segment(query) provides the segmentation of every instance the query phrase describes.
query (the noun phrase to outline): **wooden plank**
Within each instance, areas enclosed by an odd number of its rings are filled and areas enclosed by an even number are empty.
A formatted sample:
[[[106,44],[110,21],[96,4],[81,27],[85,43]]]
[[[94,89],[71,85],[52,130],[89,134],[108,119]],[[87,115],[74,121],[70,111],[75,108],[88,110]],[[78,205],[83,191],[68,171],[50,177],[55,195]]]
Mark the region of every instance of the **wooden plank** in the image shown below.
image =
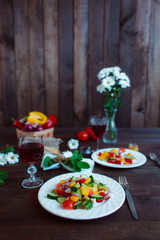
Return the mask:
[[[31,103],[32,109],[30,110],[37,110],[43,112],[45,112],[45,93],[44,78],[44,74],[43,70],[44,66],[43,45],[43,7],[42,0],[29,0],[29,28],[29,32],[30,60],[30,71],[31,91]]]
[[[131,116],[131,126],[134,127],[144,127],[144,117],[146,97],[146,83],[147,79],[148,57],[149,37],[149,33],[151,6],[151,0],[140,0],[142,1],[137,1],[136,22],[136,34],[134,51],[133,68],[133,73],[132,94]]]
[[[87,56],[88,36],[88,0],[81,0],[79,1],[75,1],[74,6],[74,108],[75,126],[86,126],[87,122],[87,68],[87,60],[88,54]]]
[[[159,45],[160,39],[160,29],[159,25],[160,21],[160,1],[152,1],[151,23],[150,30],[150,44],[149,49],[148,70],[148,78],[147,87],[146,102],[145,123],[145,127],[160,127],[160,91],[159,76],[160,48],[160,43]]]
[[[3,106],[3,85],[2,70],[2,59],[3,61],[2,54],[2,40],[1,42],[2,38],[2,21],[1,17],[0,18],[0,125],[4,125]],[[1,16],[1,9],[2,9],[1,7],[2,1],[0,1],[0,16]]]
[[[104,67],[110,67],[115,66],[118,64],[118,60],[119,40],[119,28],[120,8],[120,0],[105,0],[105,6],[104,25]]]
[[[20,118],[27,115],[31,108],[31,100],[30,85],[29,64],[29,52],[28,31],[28,9],[27,0],[22,1],[20,0],[14,0],[14,18],[15,40],[15,46],[16,68],[17,90],[18,118]]]
[[[104,1],[102,0],[91,0],[93,1],[89,1],[89,38],[88,49],[89,53],[88,54],[88,116],[95,115],[101,115],[102,111],[102,96],[96,90],[97,85],[99,84],[97,76],[98,72],[100,71],[103,66],[103,29],[104,5]]]
[[[130,79],[131,83],[131,87],[132,87],[132,73],[133,57],[133,53],[134,47],[133,49],[135,38],[135,21],[136,5],[134,1],[130,1],[122,0],[121,3],[120,15],[119,38],[119,65],[121,68],[123,72],[125,72]],[[123,89],[121,98],[122,106],[118,109],[116,121],[118,127],[130,127],[130,116],[131,106],[131,88],[127,88],[128,89]],[[121,117],[124,116],[126,117]]]
[[[14,37],[13,16],[13,1],[11,0],[5,1],[1,0],[0,3],[1,28],[1,74],[3,93],[3,110],[4,124],[7,125],[12,124],[11,117],[16,117],[17,115],[17,97],[16,93],[17,87],[16,83],[15,66],[15,62],[14,41]]]
[[[59,120],[59,100],[58,102],[59,94],[58,73],[58,65],[59,61],[58,50],[58,0],[45,0],[44,3],[43,7],[44,11],[44,63],[45,69],[44,67],[45,81],[45,104],[46,114],[48,115],[52,113],[56,115]]]
[[[59,88],[60,86],[59,93],[59,97],[60,103],[59,107],[60,113],[60,121],[59,121],[61,126],[66,127],[73,126],[73,111],[74,113],[73,106],[73,0],[68,0],[67,2],[62,0],[59,0]]]

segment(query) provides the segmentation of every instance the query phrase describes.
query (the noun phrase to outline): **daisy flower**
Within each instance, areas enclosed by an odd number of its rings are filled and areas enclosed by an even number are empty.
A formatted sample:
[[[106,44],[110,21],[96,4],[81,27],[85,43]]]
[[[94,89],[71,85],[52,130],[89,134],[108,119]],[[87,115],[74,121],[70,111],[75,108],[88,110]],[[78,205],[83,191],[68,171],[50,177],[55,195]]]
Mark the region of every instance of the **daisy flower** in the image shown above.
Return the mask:
[[[100,92],[101,93],[105,92],[105,86],[102,84],[101,84],[97,86],[97,92]]]
[[[7,163],[5,156],[5,154],[1,153],[0,154],[0,165],[3,166]]]
[[[62,153],[65,158],[69,158],[74,154],[70,151],[68,150],[64,152],[62,152]]]
[[[14,152],[8,152],[10,153],[6,154],[6,159],[9,164],[14,164],[18,162],[19,162],[19,155],[17,154],[12,153]]]
[[[79,145],[79,141],[75,139],[70,139],[67,144],[70,149],[77,149]]]

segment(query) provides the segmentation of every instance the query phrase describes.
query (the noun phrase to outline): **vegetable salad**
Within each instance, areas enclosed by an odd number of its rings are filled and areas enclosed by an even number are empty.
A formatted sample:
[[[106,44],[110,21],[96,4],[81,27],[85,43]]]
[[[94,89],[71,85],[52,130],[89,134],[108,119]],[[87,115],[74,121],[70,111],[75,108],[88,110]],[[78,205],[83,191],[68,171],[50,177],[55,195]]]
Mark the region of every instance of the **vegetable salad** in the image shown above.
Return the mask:
[[[105,151],[101,152],[98,153],[98,159],[109,163],[118,164],[134,164],[132,163],[136,160],[134,156],[130,153],[126,153],[126,152],[125,148],[116,148],[114,149],[113,149],[109,152]]]
[[[101,203],[108,200],[110,198],[109,194],[109,190],[106,185],[102,183],[95,179],[92,175],[88,177],[88,176],[84,175],[80,175],[80,177],[75,177],[73,176],[68,179],[64,180],[62,180],[57,184],[55,189],[54,189],[49,193],[47,195],[48,198],[58,201],[65,209],[86,209],[88,210],[92,208],[95,204],[96,203]]]

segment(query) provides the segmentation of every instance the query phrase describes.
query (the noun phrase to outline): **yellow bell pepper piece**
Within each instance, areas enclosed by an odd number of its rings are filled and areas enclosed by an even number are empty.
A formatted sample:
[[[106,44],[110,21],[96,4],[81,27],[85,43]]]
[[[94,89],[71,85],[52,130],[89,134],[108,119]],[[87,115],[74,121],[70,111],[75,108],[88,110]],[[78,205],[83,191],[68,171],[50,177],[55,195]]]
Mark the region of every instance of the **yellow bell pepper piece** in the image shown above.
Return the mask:
[[[71,201],[76,202],[80,199],[79,198],[78,196],[71,196],[70,199]]]
[[[90,177],[86,178],[86,179],[84,183],[85,184],[87,185],[90,181],[91,183],[91,178]]]
[[[34,111],[32,112],[30,112],[28,117],[27,120],[29,122],[32,124],[36,123],[37,122],[41,125],[45,124],[47,120],[47,116],[44,114],[40,112]]]
[[[60,183],[61,184],[65,183],[66,181],[65,180],[61,180]]]
[[[82,195],[84,195],[88,196],[89,194],[89,190],[90,192],[91,188],[86,186],[81,186],[80,188]]]
[[[74,181],[72,182],[67,186],[72,187],[77,183]]]

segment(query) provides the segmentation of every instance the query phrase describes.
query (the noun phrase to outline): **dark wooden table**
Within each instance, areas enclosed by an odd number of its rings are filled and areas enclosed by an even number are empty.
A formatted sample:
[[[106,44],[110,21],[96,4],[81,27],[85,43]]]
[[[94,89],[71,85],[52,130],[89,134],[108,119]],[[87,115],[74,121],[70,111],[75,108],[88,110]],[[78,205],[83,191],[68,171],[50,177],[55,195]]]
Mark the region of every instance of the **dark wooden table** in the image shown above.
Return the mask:
[[[29,190],[22,187],[21,182],[27,175],[27,165],[21,162],[14,165],[6,165],[0,168],[6,170],[9,176],[4,185],[0,187],[0,240],[28,240],[32,239],[39,240],[50,240],[48,239],[61,240],[67,239],[72,240],[99,240],[138,239],[160,239],[160,169],[155,163],[148,159],[145,165],[137,168],[129,169],[115,169],[95,164],[94,172],[108,176],[118,181],[119,175],[126,175],[130,185],[130,189],[137,211],[139,219],[137,220],[133,219],[126,201],[118,211],[108,216],[99,219],[86,221],[77,221],[64,219],[51,214],[44,210],[38,202],[37,195],[39,188]],[[148,157],[148,152],[154,152],[160,156],[160,129],[118,129],[118,141],[115,146],[127,147],[130,142],[138,143],[140,151]],[[8,144],[17,147],[17,142],[15,129],[11,128],[0,128],[0,151]],[[72,137],[75,137],[76,129],[55,129],[55,137],[61,137],[63,142],[60,146],[60,150],[67,150],[66,142]],[[64,169],[44,171],[40,167],[40,162],[37,166],[38,170],[38,175],[46,181],[51,178],[57,175],[67,173]],[[80,143],[80,145],[90,146],[94,148],[96,143],[92,140],[84,143]],[[113,147],[102,143],[100,147]]]

